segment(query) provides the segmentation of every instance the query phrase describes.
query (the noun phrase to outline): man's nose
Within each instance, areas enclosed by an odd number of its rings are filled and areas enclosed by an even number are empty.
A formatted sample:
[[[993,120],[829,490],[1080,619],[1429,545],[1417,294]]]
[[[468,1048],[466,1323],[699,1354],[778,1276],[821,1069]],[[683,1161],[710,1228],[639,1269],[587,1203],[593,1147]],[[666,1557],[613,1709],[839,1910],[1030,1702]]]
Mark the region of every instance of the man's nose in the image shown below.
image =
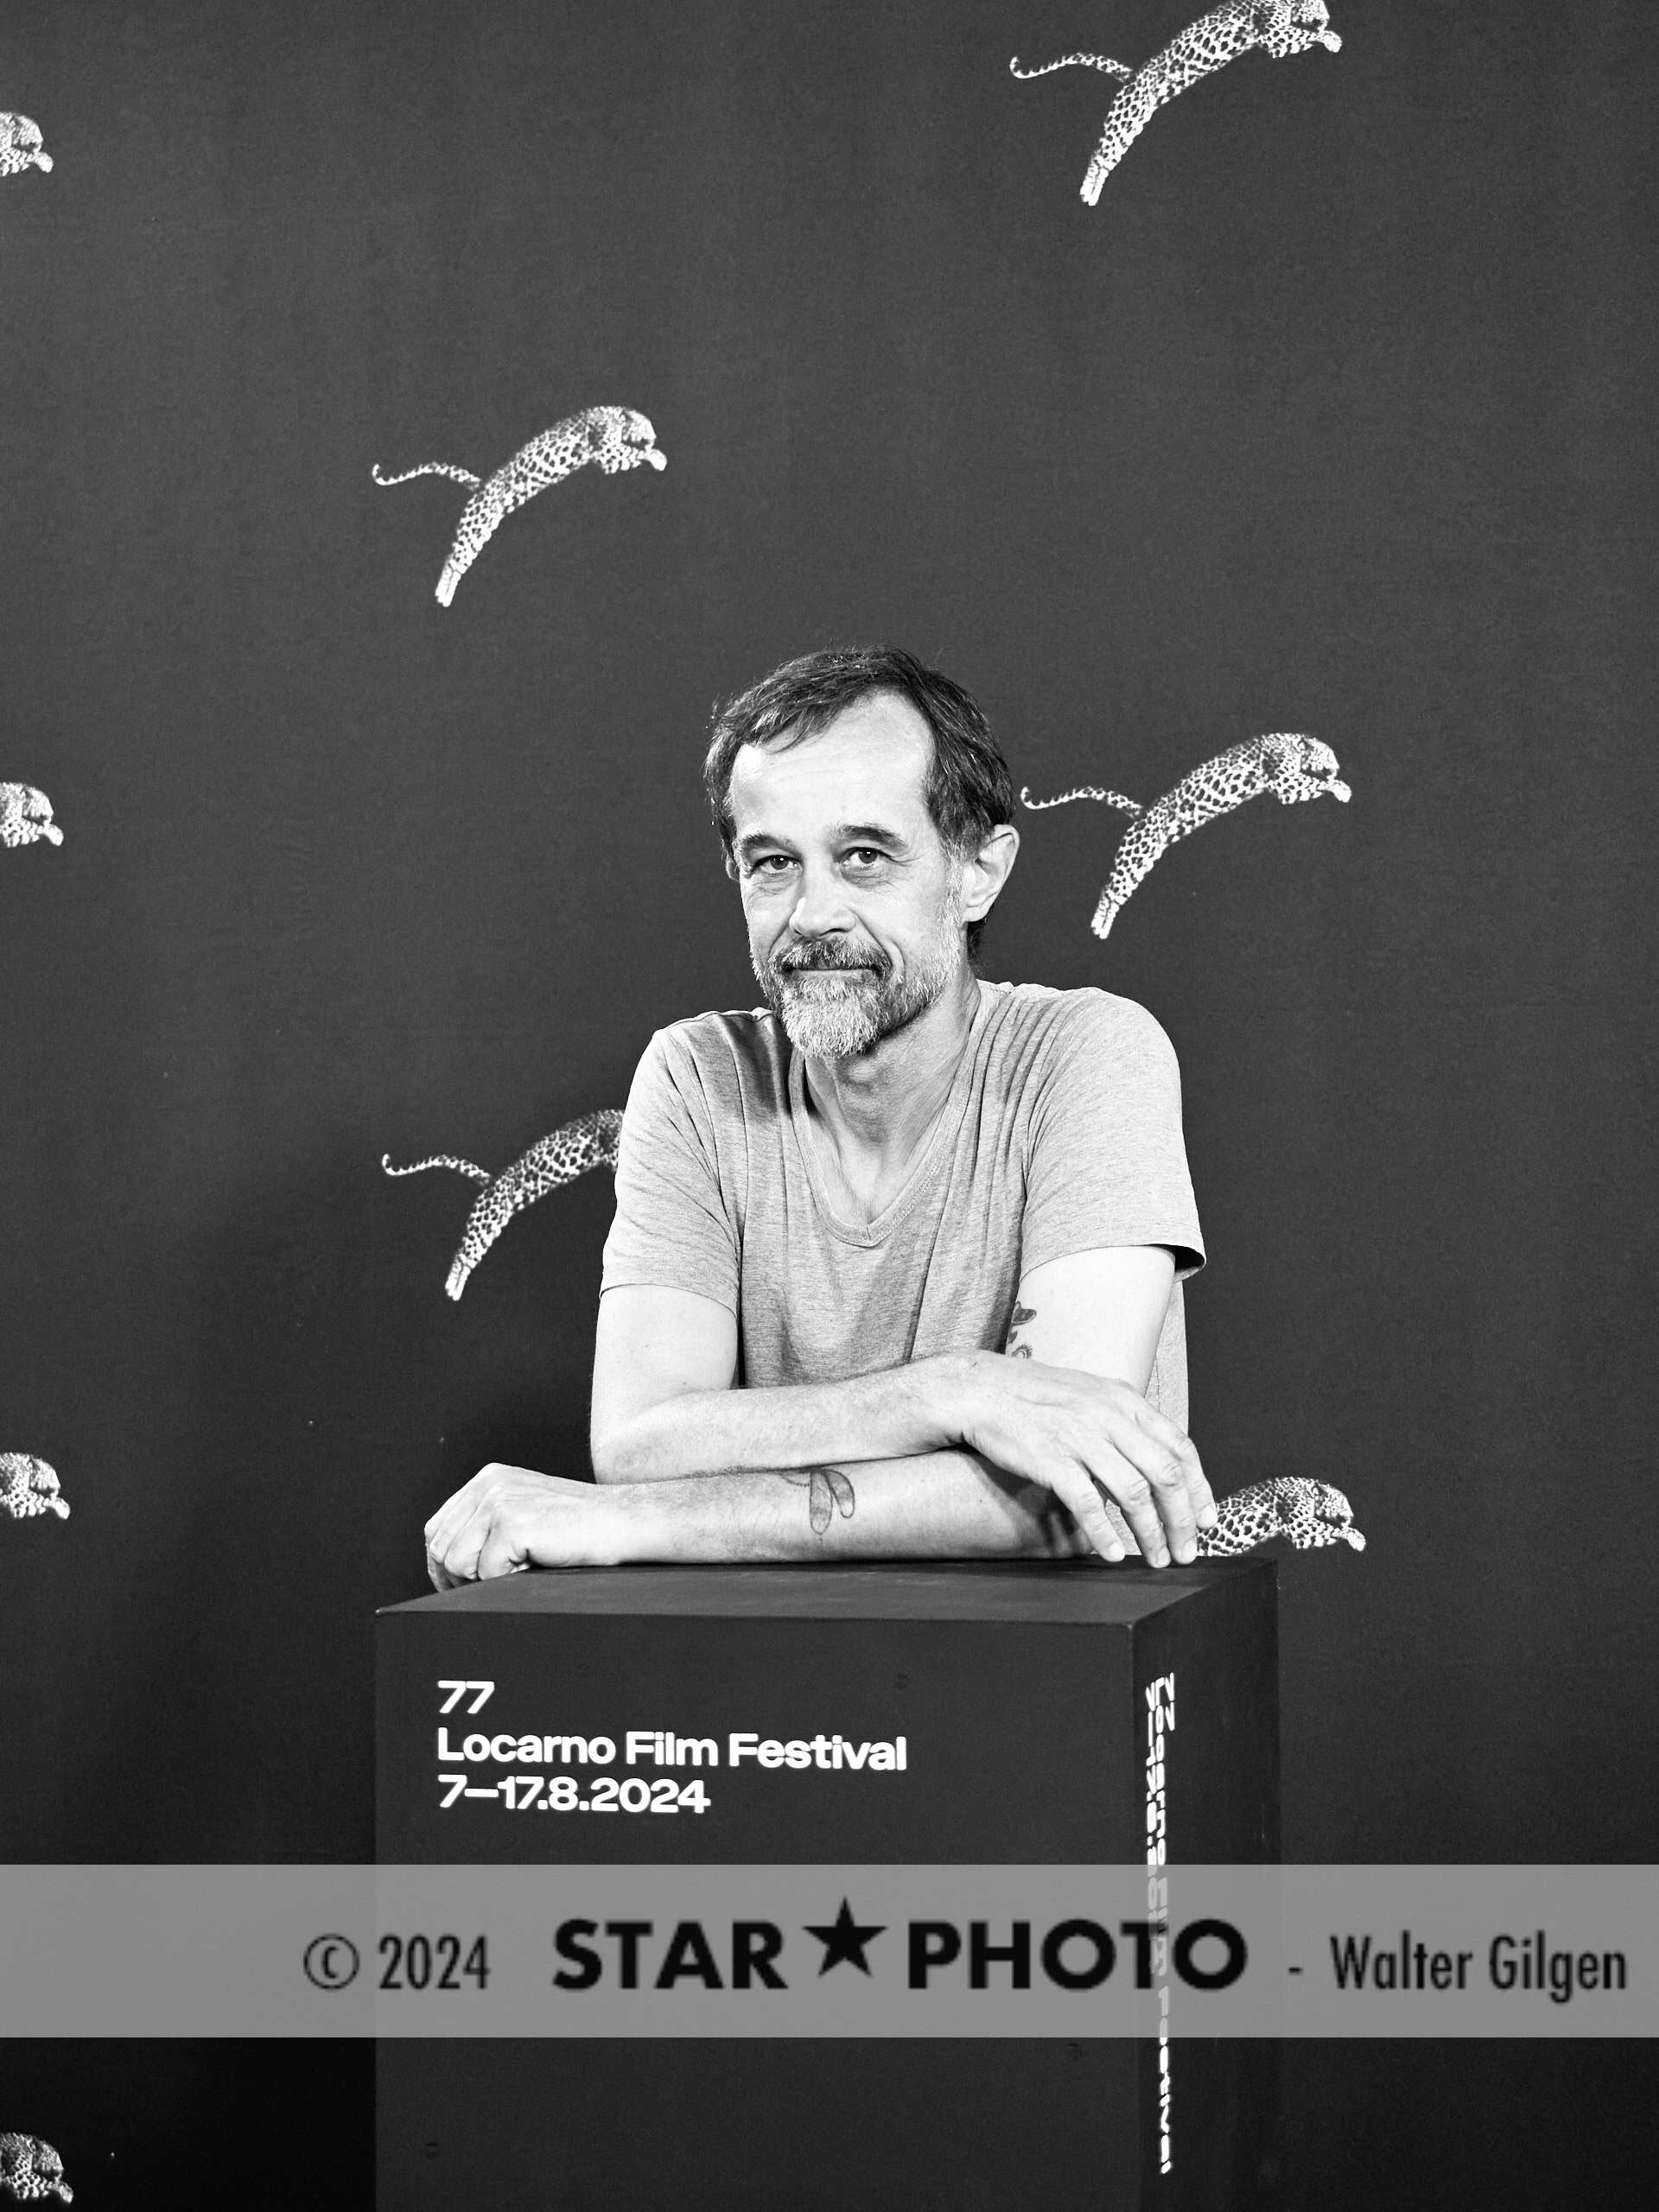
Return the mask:
[[[804,873],[799,894],[789,918],[791,931],[798,938],[810,939],[847,930],[854,925],[844,888],[830,871],[815,871],[809,868]]]

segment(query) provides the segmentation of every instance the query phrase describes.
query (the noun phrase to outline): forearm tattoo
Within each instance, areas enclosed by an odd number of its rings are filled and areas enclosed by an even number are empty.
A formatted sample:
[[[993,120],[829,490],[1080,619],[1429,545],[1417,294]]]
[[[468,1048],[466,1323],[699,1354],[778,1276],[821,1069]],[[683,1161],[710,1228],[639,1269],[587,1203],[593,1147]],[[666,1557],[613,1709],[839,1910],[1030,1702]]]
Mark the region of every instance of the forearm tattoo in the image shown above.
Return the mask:
[[[1026,1307],[1016,1300],[1011,1318],[1004,1348],[1006,1356],[1028,1359],[1032,1357],[1030,1346],[1017,1340],[1020,1328],[1036,1319],[1035,1309]]]
[[[853,1484],[842,1469],[829,1465],[800,1471],[779,1471],[782,1479],[793,1485],[806,1488],[809,1494],[809,1518],[815,1535],[822,1535],[829,1530],[837,1508],[842,1517],[851,1518],[855,1510],[855,1495]]]

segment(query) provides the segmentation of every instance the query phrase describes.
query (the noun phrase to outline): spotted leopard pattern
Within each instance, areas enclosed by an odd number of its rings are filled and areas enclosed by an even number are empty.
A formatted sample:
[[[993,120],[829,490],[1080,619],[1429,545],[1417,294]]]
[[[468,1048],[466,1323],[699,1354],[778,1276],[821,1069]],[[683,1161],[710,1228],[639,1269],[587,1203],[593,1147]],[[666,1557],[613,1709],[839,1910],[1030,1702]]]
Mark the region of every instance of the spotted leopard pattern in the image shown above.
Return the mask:
[[[62,842],[62,831],[53,820],[53,807],[44,793],[37,789],[22,783],[0,783],[0,847],[16,848],[43,839],[58,845]]]
[[[19,2133],[0,2133],[0,2190],[7,2190],[16,2202],[34,2202],[54,2195],[65,2204],[73,2202],[73,2190],[63,2177],[62,2160],[54,2148],[38,2139]]]
[[[1344,1495],[1332,1485],[1311,1478],[1281,1478],[1255,1484],[1217,1501],[1217,1524],[1198,1533],[1198,1549],[1199,1557],[1224,1557],[1241,1554],[1275,1537],[1287,1537],[1294,1548],[1304,1550],[1344,1542],[1358,1551],[1365,1548],[1365,1538],[1352,1524],[1352,1510]]]
[[[1136,818],[1124,835],[1091,923],[1094,934],[1104,939],[1121,909],[1170,845],[1253,798],[1269,792],[1287,805],[1328,795],[1345,804],[1352,794],[1339,777],[1337,758],[1326,744],[1300,734],[1274,733],[1243,742],[1200,766],[1148,809],[1107,787],[1080,786],[1047,800],[1031,800],[1027,786],[1020,790],[1021,804],[1034,811],[1084,798],[1100,800]]]
[[[1020,70],[1016,56],[1009,66],[1015,75],[1028,79],[1071,66],[1085,65],[1128,79],[1109,110],[1102,139],[1086,174],[1080,194],[1087,205],[1096,205],[1104,181],[1160,106],[1246,52],[1260,48],[1272,58],[1286,58],[1319,44],[1336,53],[1342,40],[1330,28],[1325,0],[1224,0],[1224,3],[1192,23],[1166,48],[1135,71],[1103,56],[1077,53],[1033,70]]]
[[[32,166],[44,172],[50,171],[54,165],[51,156],[45,152],[40,127],[26,116],[0,111],[0,179],[16,175]]]
[[[19,1521],[50,1513],[67,1519],[71,1510],[61,1497],[59,1478],[50,1465],[39,1458],[23,1453],[0,1452],[0,1510]]]
[[[666,467],[666,456],[655,448],[655,430],[646,416],[626,407],[601,406],[587,409],[563,420],[526,444],[486,480],[450,464],[428,464],[387,477],[376,463],[372,471],[375,482],[389,487],[425,474],[441,474],[475,488],[461,517],[454,542],[436,587],[436,599],[447,607],[452,601],[457,584],[504,518],[540,491],[591,461],[607,475],[647,464],[658,472]]]
[[[445,1286],[450,1299],[459,1300],[469,1275],[496,1240],[513,1214],[556,1188],[595,1168],[615,1166],[622,1115],[620,1109],[599,1109],[575,1118],[539,1141],[498,1176],[469,1161],[448,1155],[435,1155],[403,1167],[393,1167],[389,1155],[383,1155],[382,1166],[390,1176],[409,1175],[442,1166],[486,1185],[473,1207]]]

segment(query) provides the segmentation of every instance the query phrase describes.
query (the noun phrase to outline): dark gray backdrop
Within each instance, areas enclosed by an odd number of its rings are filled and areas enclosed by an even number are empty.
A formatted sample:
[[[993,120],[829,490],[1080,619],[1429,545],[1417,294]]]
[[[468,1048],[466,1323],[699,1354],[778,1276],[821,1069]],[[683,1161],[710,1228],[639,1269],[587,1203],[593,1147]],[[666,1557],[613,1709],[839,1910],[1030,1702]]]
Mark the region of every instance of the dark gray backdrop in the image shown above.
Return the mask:
[[[454,1307],[442,1292],[472,1186],[383,1179],[378,1160],[448,1149],[496,1167],[571,1114],[617,1103],[653,1027],[757,995],[696,776],[709,702],[788,653],[839,639],[903,642],[969,684],[1034,790],[1102,779],[1149,800],[1224,746],[1272,728],[1322,736],[1355,786],[1351,807],[1252,804],[1169,855],[1101,946],[1087,927],[1122,818],[1088,805],[1022,818],[1023,858],[983,946],[987,974],[1120,990],[1154,1008],[1182,1055],[1189,1148],[1213,1261],[1190,1298],[1195,1431],[1218,1490],[1278,1472],[1339,1483],[1371,1548],[1287,1562],[1283,1630],[1287,1858],[1648,1858],[1655,1833],[1650,1591],[1647,865],[1652,793],[1652,29],[1640,9],[1338,0],[1342,54],[1241,60],[1158,114],[1090,212],[1076,195],[1112,86],[1087,71],[1016,84],[1006,67],[1090,45],[1138,62],[1180,26],[1171,0],[674,4],[59,5],[8,11],[0,105],[35,117],[57,167],[0,181],[0,774],[48,791],[67,842],[0,854],[6,982],[0,1106],[0,1445],[53,1460],[73,1517],[0,1529],[5,1855],[36,1859],[346,1859],[368,1852],[371,1609],[421,1587],[421,1522],[486,1458],[582,1471],[605,1174],[519,1217]],[[432,593],[465,493],[441,479],[379,491],[369,471],[441,459],[486,474],[556,417],[599,402],[649,413],[669,468],[572,478],[509,519],[442,611]]]

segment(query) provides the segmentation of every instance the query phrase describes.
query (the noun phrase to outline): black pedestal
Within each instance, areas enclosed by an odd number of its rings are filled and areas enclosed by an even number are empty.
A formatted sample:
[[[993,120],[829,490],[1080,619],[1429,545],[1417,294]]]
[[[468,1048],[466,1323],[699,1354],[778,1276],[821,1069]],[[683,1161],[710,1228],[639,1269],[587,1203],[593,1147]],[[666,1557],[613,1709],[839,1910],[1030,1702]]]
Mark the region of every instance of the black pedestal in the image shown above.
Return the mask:
[[[403,2041],[379,2045],[377,2163],[379,2212],[1264,2212],[1277,2202],[1278,2045],[1177,2040],[1173,2072],[1181,2123],[1171,2171],[1160,2175],[1155,2145],[1157,2049],[1129,2041]]]
[[[1169,1570],[1015,1564],[837,1568],[645,1568],[522,1574],[386,1609],[378,1618],[378,1852],[389,1863],[1121,1863],[1145,1859],[1148,1694],[1156,1684],[1166,1719],[1165,1829],[1169,1858],[1190,1861],[1271,1861],[1279,1854],[1275,1576],[1271,1562],[1249,1559]]]
[[[386,1863],[1141,1864],[1160,1841],[1170,1861],[1271,1861],[1279,1853],[1275,1573],[1271,1561],[1249,1559],[1173,1570],[1014,1565],[608,1570],[522,1575],[388,1609],[378,1620],[378,1852]],[[1208,2212],[1274,2201],[1277,2049],[1178,2037],[1171,2047],[1176,2153],[1161,2170],[1158,2045],[1126,2040],[390,2040],[380,2045],[379,2164],[382,2212],[448,2212],[462,2201],[503,2212],[674,2212],[709,2204],[727,2212]]]

